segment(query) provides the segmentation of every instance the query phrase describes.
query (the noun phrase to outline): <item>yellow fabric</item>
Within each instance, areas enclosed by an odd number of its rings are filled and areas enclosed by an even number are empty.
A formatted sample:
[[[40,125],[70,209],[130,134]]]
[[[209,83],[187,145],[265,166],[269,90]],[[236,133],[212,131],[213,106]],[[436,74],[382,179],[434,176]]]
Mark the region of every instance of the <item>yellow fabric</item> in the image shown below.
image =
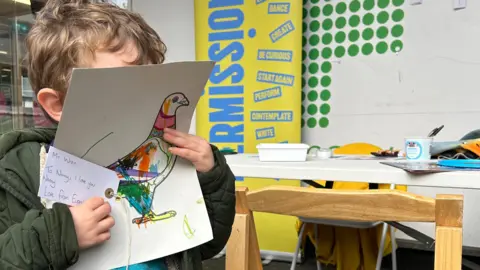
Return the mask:
[[[338,270],[355,270],[359,269],[366,270],[375,269],[377,256],[380,244],[382,230],[382,226],[368,229],[358,229],[324,225],[318,225],[318,230],[319,242],[315,243],[314,224],[306,224],[304,239],[308,237],[315,246],[316,250],[317,259],[323,263],[336,265]],[[351,154],[366,155],[381,149],[377,146],[365,143],[353,143],[335,149],[334,154]],[[365,190],[369,188],[369,183],[334,182],[333,189]],[[383,252],[384,256],[390,254],[392,249],[390,239],[390,235],[388,232],[386,239],[385,247]],[[390,189],[390,184],[380,184],[379,189]],[[315,180],[318,184],[325,185],[326,180]],[[396,189],[402,190],[406,190],[406,186],[397,186]],[[297,220],[297,232],[302,223]]]
[[[480,139],[476,139],[474,140],[468,141],[467,143],[463,144],[461,144],[461,148],[468,150],[472,152],[478,156],[480,157]]]

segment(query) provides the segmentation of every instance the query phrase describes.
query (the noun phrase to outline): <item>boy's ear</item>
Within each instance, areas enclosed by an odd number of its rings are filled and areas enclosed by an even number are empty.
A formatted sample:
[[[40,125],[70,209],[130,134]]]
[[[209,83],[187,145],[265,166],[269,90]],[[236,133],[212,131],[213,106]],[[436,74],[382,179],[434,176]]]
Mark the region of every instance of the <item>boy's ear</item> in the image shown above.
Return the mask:
[[[37,97],[38,102],[45,111],[51,118],[57,122],[61,121],[60,120],[63,108],[63,95],[59,92],[49,88],[43,88],[38,92]]]

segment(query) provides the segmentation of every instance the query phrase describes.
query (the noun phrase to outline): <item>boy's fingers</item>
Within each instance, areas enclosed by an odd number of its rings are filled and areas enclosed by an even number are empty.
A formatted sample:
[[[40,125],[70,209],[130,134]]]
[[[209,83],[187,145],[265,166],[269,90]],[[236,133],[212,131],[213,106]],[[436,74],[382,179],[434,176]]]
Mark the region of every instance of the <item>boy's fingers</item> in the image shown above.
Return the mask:
[[[190,149],[196,151],[198,151],[198,145],[197,147],[198,141],[193,138],[195,136],[190,136],[190,135],[186,137],[181,136],[177,136],[170,134],[164,134],[164,139],[168,142],[178,147]]]
[[[165,132],[168,134],[175,135],[173,136],[185,137],[189,136],[189,134],[181,132],[177,130],[168,128],[165,128],[164,131]]]
[[[104,203],[104,199],[100,197],[93,197],[95,198],[91,198],[84,202],[84,205],[88,207],[90,210],[94,210],[103,205]]]
[[[198,153],[189,149],[185,148],[172,147],[168,150],[173,154],[179,156],[192,162],[196,162],[198,160],[197,155],[198,157]]]
[[[176,136],[172,134],[165,134],[163,138],[168,142],[174,145],[181,147],[186,147],[186,146],[188,142],[185,137]]]
[[[192,141],[195,146],[194,150],[198,152],[203,153],[206,151],[211,151],[211,147],[209,142],[206,140],[200,137],[196,136],[192,136]]]
[[[102,220],[106,217],[110,215],[111,211],[111,207],[109,203],[105,202],[103,205],[94,210],[94,214],[96,218],[96,220]]]
[[[107,216],[106,218],[102,220],[98,223],[97,230],[101,233],[107,232],[115,225],[115,221],[113,217],[111,216]]]
[[[108,232],[101,233],[98,237],[97,239],[98,243],[102,243],[110,239],[111,238],[111,234],[110,231],[106,231]]]
[[[178,147],[185,148],[198,152],[203,152],[207,149],[208,150],[210,149],[210,145],[207,141],[200,137],[196,136],[189,135],[185,136],[176,136],[172,134],[164,134],[164,139],[168,142]]]

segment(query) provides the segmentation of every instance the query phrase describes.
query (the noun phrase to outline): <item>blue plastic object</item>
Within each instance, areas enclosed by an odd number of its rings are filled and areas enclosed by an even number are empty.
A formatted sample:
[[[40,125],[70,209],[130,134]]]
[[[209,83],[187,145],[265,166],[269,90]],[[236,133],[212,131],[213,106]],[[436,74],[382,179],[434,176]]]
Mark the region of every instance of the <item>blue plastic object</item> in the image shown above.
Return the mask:
[[[480,169],[480,160],[474,159],[454,159],[450,160],[439,160],[438,162],[438,166],[449,167],[461,168],[465,168]]]

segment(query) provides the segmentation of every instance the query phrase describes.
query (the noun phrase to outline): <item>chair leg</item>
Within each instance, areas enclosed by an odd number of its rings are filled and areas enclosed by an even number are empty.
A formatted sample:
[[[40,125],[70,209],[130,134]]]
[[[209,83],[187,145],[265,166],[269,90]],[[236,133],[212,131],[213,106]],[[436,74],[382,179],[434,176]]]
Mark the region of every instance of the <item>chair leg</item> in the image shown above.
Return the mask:
[[[249,244],[249,239],[250,227],[249,218],[250,218],[248,214],[236,214],[234,222],[232,228],[232,233],[228,241],[226,251],[227,251],[225,265],[226,263],[226,269],[239,270],[245,270],[249,269],[249,253],[250,249]]]
[[[383,247],[386,240],[386,227],[390,227],[390,233],[392,249],[392,270],[397,270],[396,241],[395,233],[395,229],[393,226],[388,226],[385,222],[384,224],[384,228],[383,228],[382,237]],[[391,190],[395,190],[396,186],[395,184],[391,184],[390,187]],[[380,269],[381,265],[381,261],[380,260],[380,265],[378,265],[378,257],[377,260],[377,269]],[[379,253],[383,258],[383,248],[382,248]]]
[[[377,257],[376,270],[380,270],[383,258],[383,253],[385,245],[386,235],[388,227],[389,226],[385,223],[383,223],[383,227],[381,240],[380,241],[380,245]]]
[[[436,235],[435,248],[435,270],[462,270],[462,246],[463,240],[462,236],[463,232],[463,195],[442,195],[438,194],[436,197],[435,208]]]
[[[391,241],[392,251],[392,270],[397,270],[397,247],[396,242],[395,229],[393,226],[389,226],[390,228]]]
[[[319,241],[318,228],[318,224],[315,224],[314,228],[315,242],[316,246],[315,253],[316,255],[318,244],[319,246]],[[317,257],[316,258],[316,262],[317,270],[322,270],[321,264]]]
[[[302,223],[301,230],[300,228],[299,236],[296,247],[295,252],[293,256],[292,262],[290,270],[295,270],[297,259],[300,249],[300,247],[302,243],[303,236],[306,225],[306,223]]]

